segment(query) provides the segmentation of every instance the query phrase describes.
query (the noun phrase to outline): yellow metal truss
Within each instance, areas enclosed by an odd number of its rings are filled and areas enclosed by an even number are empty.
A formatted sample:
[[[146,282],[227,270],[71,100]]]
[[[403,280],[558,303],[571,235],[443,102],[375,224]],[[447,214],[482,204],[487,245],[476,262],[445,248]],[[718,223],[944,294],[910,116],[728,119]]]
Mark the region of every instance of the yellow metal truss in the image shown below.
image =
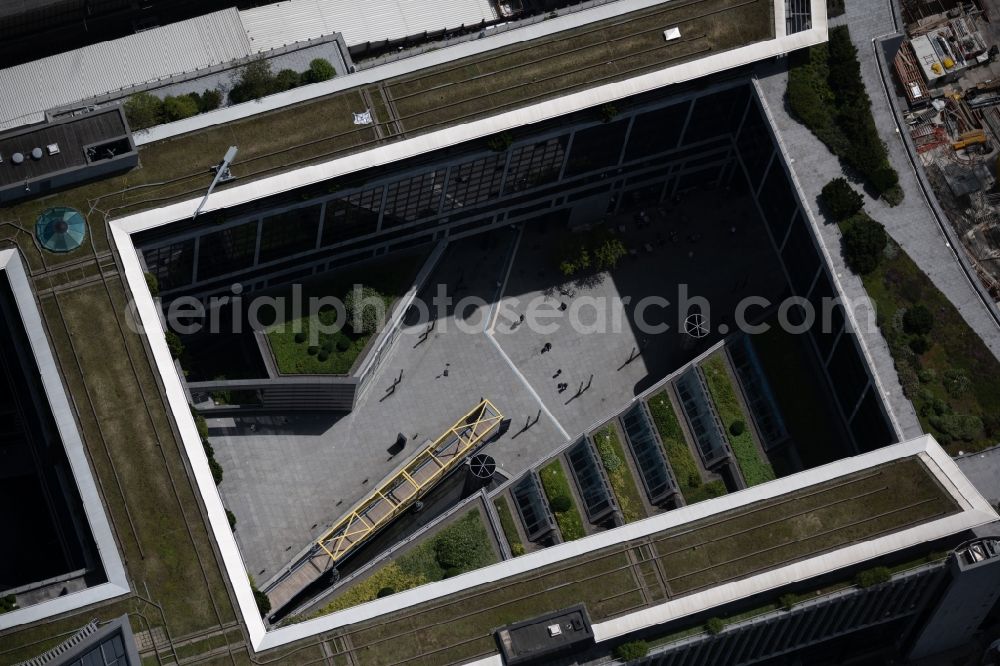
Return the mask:
[[[367,495],[343,518],[320,537],[316,542],[329,556],[335,564],[365,540],[387,524],[427,492],[451,470],[463,462],[467,454],[483,441],[500,423],[504,417],[488,399],[483,400],[440,436],[421,450],[403,467]]]

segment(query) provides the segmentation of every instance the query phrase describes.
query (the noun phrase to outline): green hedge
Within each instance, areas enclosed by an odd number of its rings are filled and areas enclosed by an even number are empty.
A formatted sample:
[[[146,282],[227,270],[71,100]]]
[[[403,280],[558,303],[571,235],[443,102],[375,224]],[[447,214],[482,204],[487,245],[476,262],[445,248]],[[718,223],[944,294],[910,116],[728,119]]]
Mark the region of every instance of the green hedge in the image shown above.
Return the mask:
[[[726,429],[726,433],[738,465],[748,486],[752,486],[775,479],[775,475],[770,463],[761,458],[750,431],[746,430],[735,436],[730,429],[730,425],[736,421],[747,419],[727,371],[727,363],[721,355],[715,355],[701,365],[715,407]]]
[[[539,474],[545,495],[550,504],[558,497],[570,497],[571,507],[565,511],[553,511],[558,527],[564,541],[572,541],[585,536],[581,515],[575,504],[565,472],[559,460],[556,459],[540,470]]]
[[[525,549],[518,532],[513,515],[511,511],[508,503],[504,497],[498,497],[494,502],[501,524],[504,533],[512,552],[516,556],[525,554]]]
[[[886,147],[879,135],[871,109],[871,101],[863,83],[859,61],[847,27],[839,26],[829,31],[829,42],[793,53],[787,88],[787,100],[793,115],[813,132],[844,164],[857,171],[888,204],[896,205],[902,201],[903,195],[896,172],[890,164]]]
[[[616,429],[612,423],[593,435],[594,441],[602,463],[607,473],[609,481],[622,513],[623,519],[627,523],[646,517],[641,496],[635,479],[626,461],[625,454]]]

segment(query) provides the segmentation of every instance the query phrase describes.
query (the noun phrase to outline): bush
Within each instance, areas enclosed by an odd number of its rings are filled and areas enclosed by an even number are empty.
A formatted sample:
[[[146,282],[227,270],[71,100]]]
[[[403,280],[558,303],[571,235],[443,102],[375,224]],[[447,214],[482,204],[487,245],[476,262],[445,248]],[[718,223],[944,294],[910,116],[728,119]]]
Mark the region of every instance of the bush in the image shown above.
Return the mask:
[[[618,645],[613,651],[613,656],[618,660],[627,662],[643,658],[649,654],[649,646],[647,642],[642,640],[634,640]]]
[[[350,346],[349,342],[346,338],[340,337],[336,342],[335,347],[338,352],[342,353],[348,350]]]
[[[13,610],[17,608],[16,597],[13,595],[7,595],[0,597],[0,613],[4,613]]]
[[[348,321],[356,334],[374,334],[378,328],[385,313],[385,300],[381,293],[371,287],[356,286],[345,296],[344,303]]]
[[[525,554],[525,548],[522,542],[516,542],[511,545],[511,551],[513,556],[517,557]]]
[[[235,531],[235,528],[237,521],[235,514],[229,509],[225,509],[227,517],[231,530]]]
[[[324,362],[328,360],[330,356],[330,352],[324,349],[318,353],[317,358],[320,362]]]
[[[271,610],[271,603],[267,595],[256,588],[255,584],[252,584],[254,597],[259,612],[262,618],[267,616],[267,615]]]
[[[275,90],[279,92],[295,88],[301,85],[303,77],[299,73],[289,69],[285,69],[278,72],[275,78],[274,84]]]
[[[946,413],[938,415],[932,415],[929,419],[932,426],[939,431],[948,443],[957,442],[970,442],[978,438],[983,431],[984,427],[982,419],[974,415]]]
[[[888,568],[884,567],[875,567],[860,572],[856,575],[854,583],[859,587],[866,588],[886,582],[891,578],[891,574]]]
[[[907,310],[903,317],[903,327],[905,332],[912,335],[927,335],[932,330],[934,322],[934,317],[930,310],[922,304],[917,304]]]
[[[925,353],[929,349],[930,345],[926,337],[920,336],[916,336],[910,340],[909,347],[913,353],[919,356]],[[918,377],[919,379],[919,372]]]
[[[721,632],[725,627],[723,620],[717,617],[712,617],[706,621],[705,626],[706,631],[710,634],[715,635]]]
[[[304,343],[306,339],[306,334],[303,332],[299,332],[294,335],[294,341],[299,344]]]
[[[189,95],[176,96],[178,97],[170,96],[166,97],[163,102],[163,116],[167,122],[171,122],[181,120],[199,114],[198,102]]]
[[[792,609],[798,601],[797,595],[793,594],[786,594],[779,597],[779,606],[783,609],[787,611]]]
[[[315,356],[316,355],[317,355],[319,351],[319,347],[314,345],[312,345],[307,348],[307,354]]]
[[[184,353],[185,349],[184,345],[177,333],[168,329],[165,333],[166,342],[172,358],[177,359],[181,357]]]
[[[383,598],[395,594],[395,589],[390,586],[380,588],[376,595],[376,598]]]
[[[840,222],[859,212],[863,206],[863,196],[853,189],[845,178],[839,177],[830,181],[821,191],[821,201],[836,222]]]
[[[550,507],[554,513],[562,513],[572,509],[572,500],[567,495],[559,495],[551,499]]]
[[[600,107],[600,115],[602,122],[607,123],[611,122],[618,114],[618,110],[613,104],[605,104]]]
[[[229,96],[231,102],[236,104],[256,99],[260,99],[273,91],[275,83],[268,61],[264,59],[257,59],[246,64],[239,72],[237,80],[230,91]]]
[[[312,60],[309,65],[309,69],[304,74],[304,78],[310,83],[315,83],[325,81],[333,78],[336,74],[335,68],[328,60],[320,58]]]
[[[133,131],[148,128],[163,123],[163,101],[147,92],[139,92],[129,97],[122,106],[129,124]]]
[[[601,243],[594,251],[594,255],[596,262],[596,266],[599,271],[612,270],[616,267],[620,260],[627,255],[627,250],[621,240],[617,238],[608,238]]]
[[[216,461],[214,457],[209,457],[208,461],[215,485],[220,485],[223,479],[223,470],[220,464]]]
[[[735,436],[738,436],[744,433],[746,429],[746,423],[741,420],[737,420],[730,423],[729,429],[730,433]]]
[[[960,370],[952,368],[945,371],[943,379],[943,384],[950,398],[959,398],[965,395],[971,387],[971,382],[968,376]]]
[[[902,199],[903,193],[898,181],[898,175],[889,162],[887,149],[881,139],[871,111],[871,101],[863,84],[857,53],[846,25],[830,29],[828,43],[815,46],[794,55],[787,86],[787,100],[792,113],[848,166],[858,171],[889,205],[897,205]]]
[[[145,271],[144,276],[146,283],[152,297],[155,298],[159,295],[159,287],[158,278],[153,274]]]
[[[881,224],[864,215],[858,215],[844,223],[842,243],[845,262],[852,271],[860,275],[867,275],[877,268],[882,258],[884,250],[888,242],[887,234]]]
[[[197,93],[190,93],[189,95],[196,103],[198,108],[198,112],[202,113],[220,108],[222,101],[222,95],[220,91],[213,89],[207,89],[200,95]]]

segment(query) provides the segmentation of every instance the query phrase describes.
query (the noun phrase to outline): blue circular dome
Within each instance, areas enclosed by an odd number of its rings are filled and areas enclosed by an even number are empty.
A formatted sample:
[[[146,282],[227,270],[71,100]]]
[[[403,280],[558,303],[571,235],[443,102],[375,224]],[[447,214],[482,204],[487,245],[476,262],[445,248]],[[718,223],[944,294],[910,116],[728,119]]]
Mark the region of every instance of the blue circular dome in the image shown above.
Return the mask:
[[[86,220],[80,212],[72,208],[66,207],[53,207],[45,210],[38,218],[36,222],[36,236],[43,247],[52,252],[61,253],[72,251],[79,247],[86,237],[87,225]]]

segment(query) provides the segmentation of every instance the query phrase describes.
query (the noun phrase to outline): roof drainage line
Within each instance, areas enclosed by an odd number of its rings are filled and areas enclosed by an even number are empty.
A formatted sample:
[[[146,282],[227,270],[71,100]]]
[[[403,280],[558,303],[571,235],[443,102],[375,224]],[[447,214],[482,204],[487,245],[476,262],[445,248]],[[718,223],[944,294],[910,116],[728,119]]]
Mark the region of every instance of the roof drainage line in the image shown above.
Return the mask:
[[[872,47],[883,90],[890,108],[896,131],[925,202],[933,215],[946,240],[946,244],[952,253],[977,297],[984,306],[994,324],[1000,330],[1000,312],[976,274],[966,254],[965,247],[955,232],[949,220],[943,220],[936,195],[929,192],[922,169],[915,161],[910,143],[907,140],[899,118],[899,110],[895,104],[886,80],[885,72],[882,61],[879,56],[878,43],[901,35],[897,33],[877,36],[872,38]]]

